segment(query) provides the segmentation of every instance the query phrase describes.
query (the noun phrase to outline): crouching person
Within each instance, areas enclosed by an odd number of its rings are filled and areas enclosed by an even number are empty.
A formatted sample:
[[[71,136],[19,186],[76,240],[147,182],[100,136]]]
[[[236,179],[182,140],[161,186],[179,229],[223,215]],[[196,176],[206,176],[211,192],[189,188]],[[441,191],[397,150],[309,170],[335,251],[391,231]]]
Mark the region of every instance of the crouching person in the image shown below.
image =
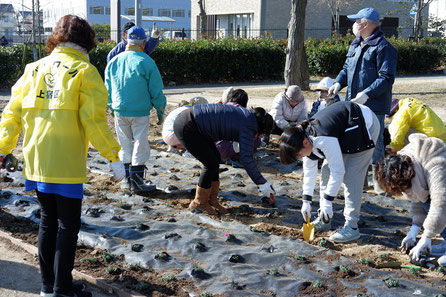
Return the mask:
[[[382,188],[393,195],[402,195],[411,201],[411,207],[412,225],[408,234],[402,241],[401,248],[407,251],[411,248],[409,256],[417,262],[424,252],[439,256],[438,263],[446,267],[446,246],[445,241],[438,245],[431,245],[431,240],[439,233],[446,241],[446,145],[441,139],[427,136],[419,133],[409,135],[409,143],[401,150],[388,156],[379,164],[377,178]],[[424,230],[421,238],[416,244],[416,238],[422,226]]]
[[[108,91],[108,101],[115,115],[115,127],[119,142],[121,146],[120,157],[125,166],[127,186],[136,193],[142,193],[154,190],[156,186],[144,184],[145,163],[150,159],[150,149],[148,140],[149,120],[150,110],[155,107],[158,118],[158,124],[162,123],[166,103],[166,99],[162,91],[163,87],[162,78],[154,61],[143,50],[147,39],[143,28],[135,26],[128,30],[126,51],[114,57],[108,64],[105,71],[105,78]]]
[[[223,214],[228,211],[219,204],[217,197],[219,190],[219,174],[220,154],[216,147],[215,142],[219,140],[238,141],[240,146],[240,157],[245,169],[252,180],[257,185],[264,196],[269,197],[271,193],[275,193],[270,182],[267,182],[258,169],[253,154],[254,137],[271,131],[273,123],[272,117],[262,108],[257,108],[250,110],[242,107],[223,104],[206,104],[204,105],[197,105],[190,109],[183,111],[176,119],[174,125],[175,134],[184,147],[198,160],[204,165],[198,184],[195,198],[189,205],[190,209],[199,209],[209,214],[215,215],[218,213]]]
[[[38,253],[42,283],[41,296],[64,297],[68,296],[91,297],[91,293],[78,286],[72,284],[72,275],[78,234],[81,224],[81,210],[83,194],[83,183],[87,181],[86,174],[86,162],[89,142],[110,162],[116,180],[122,180],[125,174],[124,167],[118,157],[119,146],[107,124],[106,117],[107,91],[98,70],[89,62],[88,53],[96,46],[94,30],[85,19],[71,15],[66,15],[59,20],[47,43],[48,56],[26,66],[25,72],[13,87],[10,101],[3,112],[0,124],[0,154],[4,155],[9,154],[16,145],[20,132],[23,132],[23,155],[24,161],[23,174],[26,179],[25,191],[35,190],[41,209],[38,242]]]

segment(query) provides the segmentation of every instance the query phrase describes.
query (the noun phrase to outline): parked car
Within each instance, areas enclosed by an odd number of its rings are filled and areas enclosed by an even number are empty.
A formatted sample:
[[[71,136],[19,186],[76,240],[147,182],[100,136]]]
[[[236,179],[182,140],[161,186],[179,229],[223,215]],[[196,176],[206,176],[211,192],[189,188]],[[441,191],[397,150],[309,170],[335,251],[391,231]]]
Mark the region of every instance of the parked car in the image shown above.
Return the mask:
[[[180,39],[187,38],[187,34],[184,32],[183,34],[183,31],[167,31],[163,33],[163,39]],[[172,34],[173,32],[173,36]]]

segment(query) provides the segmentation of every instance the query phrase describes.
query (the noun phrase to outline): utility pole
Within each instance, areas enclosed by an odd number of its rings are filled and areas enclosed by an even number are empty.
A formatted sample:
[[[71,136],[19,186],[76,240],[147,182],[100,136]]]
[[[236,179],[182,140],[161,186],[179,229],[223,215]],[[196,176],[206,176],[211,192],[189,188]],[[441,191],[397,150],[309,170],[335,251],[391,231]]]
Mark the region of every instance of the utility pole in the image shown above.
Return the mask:
[[[142,19],[142,7],[141,0],[135,0],[135,25],[141,27]]]
[[[32,45],[33,57],[34,61],[36,61],[38,60],[37,56],[36,47],[36,37],[35,26],[36,28],[35,21],[35,2],[36,1],[32,0],[32,36],[33,40]]]
[[[38,58],[41,59],[43,55],[42,50],[41,34],[41,30],[40,21],[41,21],[40,16],[40,0],[37,0],[37,19],[38,37],[38,41],[39,45],[38,50]]]

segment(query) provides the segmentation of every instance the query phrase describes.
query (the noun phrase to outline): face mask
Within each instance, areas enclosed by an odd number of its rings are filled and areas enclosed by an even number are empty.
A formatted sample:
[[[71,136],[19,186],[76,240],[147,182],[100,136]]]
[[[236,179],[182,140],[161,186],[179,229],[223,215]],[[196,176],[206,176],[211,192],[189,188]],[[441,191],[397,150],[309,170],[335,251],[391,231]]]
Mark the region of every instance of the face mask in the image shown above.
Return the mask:
[[[352,30],[353,34],[357,37],[360,37],[360,31],[359,26],[361,25],[355,22],[353,25]]]

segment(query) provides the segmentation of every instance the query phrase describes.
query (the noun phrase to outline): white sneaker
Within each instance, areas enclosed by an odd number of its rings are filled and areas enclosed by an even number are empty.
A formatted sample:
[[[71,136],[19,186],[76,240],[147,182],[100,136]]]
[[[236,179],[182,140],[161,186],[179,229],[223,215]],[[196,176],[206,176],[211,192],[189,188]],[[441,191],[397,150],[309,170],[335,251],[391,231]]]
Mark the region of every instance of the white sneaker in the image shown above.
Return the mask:
[[[360,238],[359,229],[358,227],[356,230],[353,229],[349,226],[344,226],[342,229],[335,233],[336,234],[331,235],[329,239],[335,242],[342,243],[348,242],[359,239]]]
[[[445,254],[446,254],[446,240],[443,240],[440,244],[436,245],[432,245],[431,248],[431,255],[434,256],[441,256]]]
[[[320,219],[320,217],[318,217],[312,222],[314,225],[314,230],[315,232],[324,231],[329,231],[331,228],[331,219],[328,223],[324,223],[323,220]]]
[[[54,295],[54,293],[45,293],[41,291],[40,294],[41,297],[53,297]]]

